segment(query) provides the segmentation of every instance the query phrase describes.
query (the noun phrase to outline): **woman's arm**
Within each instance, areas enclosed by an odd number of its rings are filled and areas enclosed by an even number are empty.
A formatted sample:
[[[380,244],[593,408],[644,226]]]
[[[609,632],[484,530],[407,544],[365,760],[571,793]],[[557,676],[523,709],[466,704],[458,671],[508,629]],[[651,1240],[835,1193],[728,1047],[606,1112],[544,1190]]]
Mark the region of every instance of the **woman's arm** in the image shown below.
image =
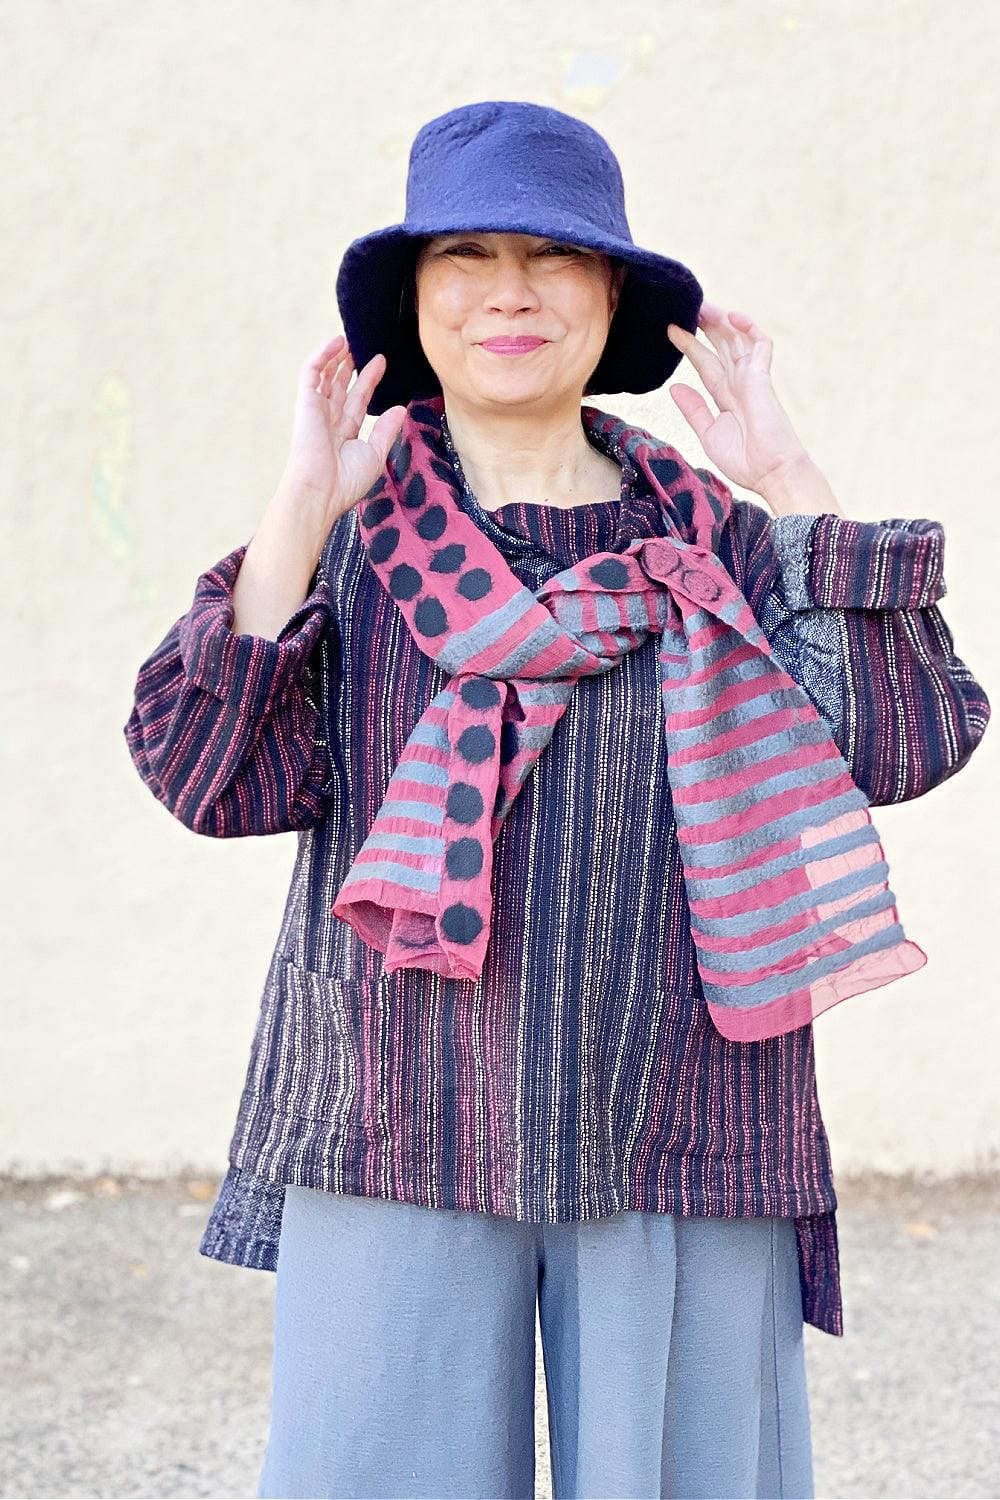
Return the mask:
[[[129,752],[142,780],[175,817],[194,832],[217,838],[271,834],[308,828],[323,819],[338,788],[328,744],[323,698],[331,690],[327,662],[337,658],[328,648],[335,623],[329,584],[316,571],[308,594],[273,638],[233,631],[234,589],[247,548],[241,545],[198,578],[193,603],[138,670],[132,711],[124,730]]]
[[[733,504],[719,554],[745,595],[783,668],[802,686],[827,722],[853,777],[873,806],[905,801],[922,795],[961,770],[982,738],[991,712],[986,692],[954,650],[953,638],[936,602],[947,592],[943,577],[944,532],[939,523],[924,519],[853,520],[836,513],[771,515],[762,506],[734,497],[717,475],[701,468],[698,472]]]

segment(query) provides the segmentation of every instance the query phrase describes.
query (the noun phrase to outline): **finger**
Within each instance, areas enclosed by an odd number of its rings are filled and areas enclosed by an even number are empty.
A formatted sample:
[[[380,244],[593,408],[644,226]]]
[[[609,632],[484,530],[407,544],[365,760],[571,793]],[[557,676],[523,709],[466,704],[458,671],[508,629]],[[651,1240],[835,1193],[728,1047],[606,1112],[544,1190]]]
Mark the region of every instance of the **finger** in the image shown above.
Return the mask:
[[[354,372],[354,364],[353,357],[348,350],[339,361],[335,368],[331,368],[328,382],[331,399],[335,397],[340,410]]]
[[[754,321],[750,315],[738,310],[731,310],[728,315],[731,322],[742,330],[756,336],[764,337],[763,330]]]
[[[335,335],[309,356],[303,367],[303,378],[308,381],[314,388],[318,383],[319,375],[322,368],[338,350],[341,346],[346,345],[346,339],[343,333]]]
[[[400,431],[407,412],[406,405],[397,405],[389,408],[377,418],[367,439],[368,443],[377,453],[381,468],[386,465],[388,454]]]
[[[770,369],[773,350],[773,341],[749,315],[734,310],[730,314],[731,319],[738,321],[751,341],[750,357],[753,367],[765,371]]]
[[[386,366],[385,356],[377,352],[361,370],[345,401],[345,415],[354,425],[356,433],[366,416],[369,402],[375,387],[384,374]]]
[[[668,331],[674,343],[690,361],[710,392],[714,393],[714,388],[723,377],[723,367],[718,357],[712,349],[697,339],[695,335],[677,324],[668,324]]]
[[[331,391],[334,380],[340,377],[342,384],[347,382],[353,369],[353,359],[349,350],[344,349],[325,363],[320,374],[319,387],[322,394],[329,396]]]
[[[700,439],[716,419],[702,396],[693,388],[682,383],[675,383],[669,387],[670,393],[681,412]]]
[[[328,338],[310,357],[309,363],[317,367],[326,362],[337,349],[346,345],[346,338],[342,331]]]
[[[706,299],[702,301],[697,320],[700,327],[719,326],[725,322],[726,310],[719,304]]]
[[[344,357],[330,377],[328,384],[328,398],[334,425],[333,430],[341,437],[356,436],[357,429],[353,426],[349,415],[346,411],[347,392],[354,373],[353,359],[349,355]]]
[[[737,320],[745,319],[745,315],[727,310],[718,304],[709,302],[703,303],[697,321],[716,349],[733,357],[738,358],[751,352],[752,345],[748,344],[746,330]]]

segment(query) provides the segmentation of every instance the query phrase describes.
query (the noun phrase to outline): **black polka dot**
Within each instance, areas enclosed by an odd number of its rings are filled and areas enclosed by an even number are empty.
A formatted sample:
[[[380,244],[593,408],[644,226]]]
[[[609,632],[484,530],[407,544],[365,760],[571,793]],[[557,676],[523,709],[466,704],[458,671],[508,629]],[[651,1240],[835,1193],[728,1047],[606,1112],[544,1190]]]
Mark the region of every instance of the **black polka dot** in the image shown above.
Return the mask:
[[[431,457],[430,466],[434,474],[439,478],[451,484],[455,484],[455,474],[452,466],[448,463],[436,457]]]
[[[409,413],[412,420],[433,427],[437,425],[437,417],[432,407],[421,402],[412,402],[409,407]]]
[[[696,599],[711,603],[717,602],[721,595],[721,589],[718,583],[706,576],[698,570],[684,569],[681,578],[682,586]]]
[[[492,732],[486,726],[468,726],[460,735],[457,742],[457,749],[469,763],[479,763],[490,757],[495,749],[496,741]]]
[[[399,435],[388,453],[388,461],[394,477],[401,481],[409,470],[412,459],[412,449],[411,444]]]
[[[477,822],[483,814],[483,803],[481,794],[475,786],[464,782],[456,782],[450,787],[446,802],[446,815],[456,822],[467,825]]]
[[[447,522],[447,513],[442,505],[433,505],[423,513],[416,524],[416,530],[423,539],[429,541],[436,541],[442,534],[446,528]]]
[[[628,569],[625,563],[618,560],[609,558],[595,564],[588,569],[588,575],[592,581],[604,588],[622,588],[627,584],[629,575]]]
[[[361,515],[362,522],[365,527],[370,528],[378,525],[392,513],[394,507],[392,500],[385,498],[373,499],[368,505],[366,505]]]
[[[419,601],[414,614],[414,625],[424,636],[433,637],[440,635],[448,629],[448,621],[445,609],[437,598],[430,596]]]
[[[502,724],[500,743],[500,763],[505,765],[515,758],[519,749],[519,738],[515,724],[510,721],[506,721]]]
[[[677,462],[669,458],[654,458],[649,460],[649,466],[658,481],[665,487],[675,482],[680,477],[681,471]]]
[[[450,573],[457,571],[465,561],[466,549],[464,545],[459,543],[454,543],[441,548],[433,554],[429,566],[431,571]]]
[[[393,568],[389,576],[389,589],[391,596],[395,599],[409,600],[413,598],[420,589],[422,581],[419,572],[408,564],[402,563]]]
[[[461,576],[457,586],[458,593],[464,598],[474,601],[480,599],[490,592],[493,586],[490,574],[484,568],[475,568]]]
[[[482,919],[474,908],[462,903],[455,903],[447,908],[442,915],[441,920],[442,929],[450,941],[461,944],[469,944],[479,936],[483,925]]]
[[[506,794],[502,785],[498,785],[494,802],[493,813],[494,817],[498,816],[504,803],[506,798]]]
[[[426,482],[419,472],[412,475],[407,483],[401,498],[401,504],[407,509],[417,509],[425,503],[426,497]]]
[[[373,563],[379,564],[387,560],[395,550],[400,538],[400,533],[398,527],[390,526],[377,533],[372,540],[369,547],[369,557]]]
[[[479,840],[472,837],[464,837],[450,844],[447,850],[445,862],[448,875],[455,879],[469,879],[479,874],[483,866],[483,849]]]
[[[460,692],[461,697],[468,706],[477,709],[485,709],[494,706],[500,702],[500,693],[495,683],[485,677],[476,677],[466,681],[462,686]]]

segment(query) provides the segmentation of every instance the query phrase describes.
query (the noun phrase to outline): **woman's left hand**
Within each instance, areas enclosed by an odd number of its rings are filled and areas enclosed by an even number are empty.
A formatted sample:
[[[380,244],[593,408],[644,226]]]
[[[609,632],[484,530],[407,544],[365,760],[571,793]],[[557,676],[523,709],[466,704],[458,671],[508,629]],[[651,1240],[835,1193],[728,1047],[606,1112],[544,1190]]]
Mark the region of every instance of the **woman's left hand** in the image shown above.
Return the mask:
[[[714,345],[714,352],[689,331],[671,322],[666,330],[671,342],[689,359],[720,410],[714,415],[703,397],[690,386],[679,383],[669,386],[674,401],[700,440],[709,460],[734,484],[758,492],[788,465],[802,460],[806,453],[773,389],[770,377],[772,341],[748,315],[704,301],[696,321]]]

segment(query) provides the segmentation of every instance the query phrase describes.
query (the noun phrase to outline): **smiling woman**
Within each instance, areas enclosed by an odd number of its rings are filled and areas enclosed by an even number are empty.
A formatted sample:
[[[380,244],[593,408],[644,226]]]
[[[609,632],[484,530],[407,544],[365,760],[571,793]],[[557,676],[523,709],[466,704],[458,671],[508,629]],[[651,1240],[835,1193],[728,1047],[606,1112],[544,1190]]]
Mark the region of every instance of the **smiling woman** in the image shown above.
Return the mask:
[[[868,803],[915,798],[956,773],[981,739],[990,707],[941,618],[943,532],[931,519],[854,522],[836,513],[771,515],[665,441],[580,397],[660,388],[686,351],[722,411],[683,386],[678,404],[724,474],[800,494],[810,475],[769,381],[770,342],[752,319],[708,305],[688,268],[631,240],[616,157],[587,123],[540,105],[486,100],[431,119],[411,148],[406,220],[351,242],[336,279],[344,330],[303,365],[284,480],[252,538],[199,578],[194,603],[140,670],[128,746],[151,791],[190,829],[216,837],[298,832],[298,859],[265,987],[223,1186],[201,1244],[206,1256],[277,1271],[271,1428],[258,1495],[532,1495],[536,1304],[545,1356],[555,1500],[584,1495],[809,1496],[813,1493],[803,1323],[843,1333],[833,1171],[816,1089],[812,1019],[828,1007],[912,973],[926,959],[900,925]]]

